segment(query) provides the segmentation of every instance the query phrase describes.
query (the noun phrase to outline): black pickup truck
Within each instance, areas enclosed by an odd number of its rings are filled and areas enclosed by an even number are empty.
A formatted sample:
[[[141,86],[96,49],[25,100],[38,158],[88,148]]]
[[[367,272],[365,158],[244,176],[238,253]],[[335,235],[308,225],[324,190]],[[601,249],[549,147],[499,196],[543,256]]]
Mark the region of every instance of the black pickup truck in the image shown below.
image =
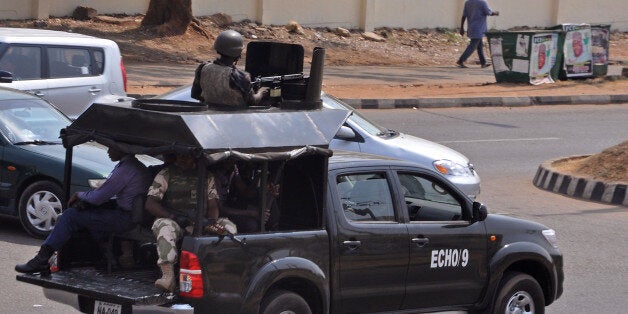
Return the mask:
[[[201,196],[196,204],[197,221],[193,233],[182,239],[178,267],[178,290],[175,294],[164,293],[153,286],[159,275],[152,235],[142,223],[141,205],[134,218],[138,223],[136,232],[111,236],[109,249],[105,252],[86,235],[75,236],[58,254],[53,273],[17,275],[17,280],[41,286],[49,299],[69,304],[86,313],[170,312],[175,313],[345,313],[467,311],[477,313],[541,313],[562,294],[563,276],[562,258],[553,230],[538,223],[487,213],[486,206],[471,200],[439,174],[409,162],[378,156],[328,150],[327,145],[351,112],[322,108],[315,95],[320,95],[321,75],[313,70],[310,76],[289,84],[306,85],[303,99],[276,103],[272,106],[235,111],[173,101],[136,101],[130,105],[94,104],[61,133],[67,150],[66,169],[71,169],[72,147],[87,141],[94,141],[126,152],[156,156],[172,152],[192,154],[198,158],[198,175],[202,177],[220,160],[233,159],[252,170],[258,188],[269,182],[280,184],[280,195],[275,198],[259,188],[259,213],[266,210],[270,200],[276,202],[272,226],[260,222],[260,232],[223,235],[205,234],[201,223],[206,204]],[[134,265],[121,267],[111,261],[122,241],[133,241]],[[205,180],[199,180],[198,195],[205,195]]]

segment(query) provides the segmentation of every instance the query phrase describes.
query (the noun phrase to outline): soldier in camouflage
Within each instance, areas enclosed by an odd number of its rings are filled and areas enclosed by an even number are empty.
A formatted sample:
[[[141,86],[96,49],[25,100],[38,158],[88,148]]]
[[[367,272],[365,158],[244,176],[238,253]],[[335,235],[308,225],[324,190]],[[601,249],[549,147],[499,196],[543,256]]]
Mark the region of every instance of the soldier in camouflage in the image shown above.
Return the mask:
[[[177,262],[178,254],[177,243],[183,236],[192,232],[197,198],[197,192],[198,178],[195,158],[185,155],[177,155],[176,160],[158,173],[149,188],[145,209],[157,218],[152,225],[152,230],[157,240],[158,263],[163,275],[154,283],[158,288],[172,292],[175,287],[175,280],[172,266]],[[207,180],[207,212],[206,217],[211,221],[218,219],[219,212],[217,203],[218,195],[215,187],[213,174],[208,173]]]
[[[244,46],[244,42],[241,34],[233,30],[227,30],[222,32],[218,35],[214,44],[214,48],[221,56],[212,62],[203,63],[198,66],[195,73],[195,78],[192,86],[191,97],[199,100],[204,103],[211,105],[217,105],[233,107],[243,107],[256,105],[260,103],[264,95],[267,93],[268,89],[264,88],[254,91],[251,82],[251,78],[249,73],[237,69],[235,65],[240,58]]]

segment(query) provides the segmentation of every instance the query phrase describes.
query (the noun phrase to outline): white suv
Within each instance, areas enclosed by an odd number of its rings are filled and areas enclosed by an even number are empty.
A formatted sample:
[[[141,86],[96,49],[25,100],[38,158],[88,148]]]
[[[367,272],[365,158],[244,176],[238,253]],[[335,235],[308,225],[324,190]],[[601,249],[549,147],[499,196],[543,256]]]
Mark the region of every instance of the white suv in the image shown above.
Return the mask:
[[[12,28],[0,28],[0,85],[30,92],[49,100],[68,116],[75,118],[94,102],[115,102],[126,98],[126,74],[119,49],[115,41],[79,34],[66,32],[36,29]]]

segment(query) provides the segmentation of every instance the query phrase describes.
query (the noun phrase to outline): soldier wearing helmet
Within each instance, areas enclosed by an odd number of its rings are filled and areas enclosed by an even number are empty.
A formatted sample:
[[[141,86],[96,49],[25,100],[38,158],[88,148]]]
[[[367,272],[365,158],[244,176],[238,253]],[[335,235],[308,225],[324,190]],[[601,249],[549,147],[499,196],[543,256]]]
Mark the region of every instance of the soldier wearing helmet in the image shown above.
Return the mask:
[[[220,56],[212,62],[202,63],[196,70],[195,77],[191,92],[191,96],[207,104],[234,107],[245,107],[259,104],[267,89],[261,89],[255,92],[252,87],[250,74],[236,68],[236,63],[240,59],[244,44],[243,36],[234,30],[227,30],[220,33],[217,37],[214,43],[214,48]]]

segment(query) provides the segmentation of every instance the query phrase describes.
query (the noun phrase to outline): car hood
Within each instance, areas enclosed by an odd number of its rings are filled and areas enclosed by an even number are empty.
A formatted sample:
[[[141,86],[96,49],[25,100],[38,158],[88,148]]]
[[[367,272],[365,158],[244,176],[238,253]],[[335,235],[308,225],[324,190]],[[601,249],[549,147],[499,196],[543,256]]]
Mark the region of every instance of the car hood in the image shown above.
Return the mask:
[[[106,178],[116,164],[110,160],[108,156],[106,147],[87,143],[75,147],[73,151],[72,160],[75,167],[80,167],[87,170],[101,174],[101,176]],[[49,158],[59,160],[62,164],[65,160],[66,149],[60,144],[56,144],[54,145],[22,145],[20,148]]]
[[[436,160],[447,159],[462,165],[466,165],[469,163],[469,159],[460,153],[446,146],[417,137],[403,133],[399,133],[398,135],[387,139],[385,138],[377,138],[388,146],[386,152],[372,152],[374,153],[383,154],[390,156],[401,158],[407,160],[413,160],[412,156],[420,156],[430,163]]]

